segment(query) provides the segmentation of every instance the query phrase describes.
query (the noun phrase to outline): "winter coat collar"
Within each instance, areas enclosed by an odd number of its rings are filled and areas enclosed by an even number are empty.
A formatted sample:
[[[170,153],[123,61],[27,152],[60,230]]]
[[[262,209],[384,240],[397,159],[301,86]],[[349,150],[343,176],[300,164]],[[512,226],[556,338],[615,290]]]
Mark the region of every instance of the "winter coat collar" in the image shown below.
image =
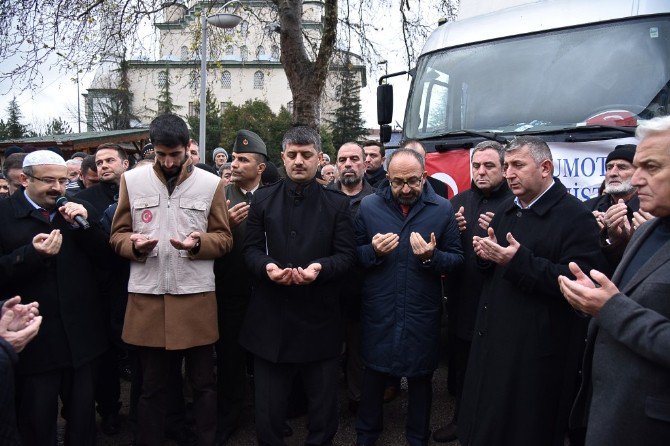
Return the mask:
[[[565,187],[558,178],[554,177],[554,183],[544,194],[529,210],[540,216],[544,216],[546,214],[568,193]],[[514,203],[514,196],[509,201],[505,211],[507,213],[515,212],[520,210],[518,206]]]

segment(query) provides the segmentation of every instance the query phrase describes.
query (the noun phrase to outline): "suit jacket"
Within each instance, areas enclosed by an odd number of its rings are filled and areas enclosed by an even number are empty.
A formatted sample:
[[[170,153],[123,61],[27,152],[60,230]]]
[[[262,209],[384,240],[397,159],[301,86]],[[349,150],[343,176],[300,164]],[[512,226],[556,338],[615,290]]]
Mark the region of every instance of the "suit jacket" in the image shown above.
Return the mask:
[[[355,262],[355,244],[349,209],[349,198],[340,192],[323,188],[315,181],[299,186],[287,178],[272,185],[259,188],[253,196],[247,223],[243,255],[254,280],[254,287],[240,338],[243,347],[267,361],[278,363],[303,363],[331,358],[340,354],[342,338],[341,329],[342,324],[339,298],[341,281]],[[267,278],[266,267],[269,263],[275,263],[281,268],[307,267],[310,263],[321,263],[322,269],[315,282],[307,285],[279,285]]]
[[[587,445],[666,445],[670,443],[670,242],[666,242],[635,274],[622,289],[609,300],[592,320],[589,327],[583,371],[584,379],[571,416],[571,426],[578,427],[587,424]],[[615,284],[619,283],[626,268],[638,249],[653,230],[661,223],[661,219],[654,219],[640,227],[633,236],[612,279]]]
[[[105,351],[107,347],[107,337],[103,323],[100,298],[93,265],[110,261],[113,255],[107,243],[107,238],[97,222],[90,219],[90,229],[72,228],[58,212],[49,223],[27,200],[23,191],[19,191],[0,203],[0,254],[12,260],[9,264],[3,261],[3,280],[0,284],[0,299],[20,295],[23,303],[39,302],[39,311],[44,318],[39,333],[20,354],[18,373],[40,373],[67,367],[78,367],[90,361]],[[32,238],[39,233],[49,233],[54,229],[60,229],[63,239],[59,253],[51,257],[41,257],[32,245]],[[93,212],[89,203],[82,203],[89,213]]]

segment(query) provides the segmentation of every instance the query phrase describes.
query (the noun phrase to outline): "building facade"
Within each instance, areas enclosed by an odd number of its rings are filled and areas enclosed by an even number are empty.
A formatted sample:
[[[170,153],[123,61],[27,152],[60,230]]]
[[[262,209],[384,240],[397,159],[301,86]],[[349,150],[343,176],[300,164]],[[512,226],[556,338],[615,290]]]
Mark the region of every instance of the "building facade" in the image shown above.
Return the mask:
[[[226,2],[187,0],[167,7],[154,25],[158,32],[159,60],[128,60],[121,71],[122,54],[111,54],[104,57],[86,96],[86,114],[89,131],[100,130],[106,113],[114,108],[116,92],[126,84],[132,98],[133,126],[148,124],[157,114],[158,104],[168,90],[177,114],[185,116],[198,114],[201,65],[200,52],[202,12],[210,15],[220,12],[234,13],[243,17],[243,21],[234,29],[220,29],[208,24],[207,86],[223,110],[230,104],[240,105],[249,100],[263,100],[276,114],[283,106],[292,111],[292,94],[280,60],[280,49],[276,6],[272,2],[264,0],[241,1],[241,8],[231,5],[221,12],[219,7]],[[348,60],[361,86],[366,84],[366,69],[360,57],[351,53],[336,50],[321,102],[321,117],[324,122],[339,105],[338,94],[343,64]],[[324,2],[305,0],[303,4],[303,32],[308,53],[313,59],[323,28],[322,20],[324,11]]]

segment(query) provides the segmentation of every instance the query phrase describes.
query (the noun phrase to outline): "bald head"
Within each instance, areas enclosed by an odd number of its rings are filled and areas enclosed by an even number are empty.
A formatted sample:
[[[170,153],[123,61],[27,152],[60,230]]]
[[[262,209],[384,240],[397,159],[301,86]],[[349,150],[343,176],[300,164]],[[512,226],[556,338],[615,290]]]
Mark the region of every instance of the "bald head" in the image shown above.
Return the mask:
[[[401,148],[411,150],[417,153],[422,157],[425,158],[426,154],[425,148],[423,146],[419,141],[415,140],[407,140],[402,144]]]

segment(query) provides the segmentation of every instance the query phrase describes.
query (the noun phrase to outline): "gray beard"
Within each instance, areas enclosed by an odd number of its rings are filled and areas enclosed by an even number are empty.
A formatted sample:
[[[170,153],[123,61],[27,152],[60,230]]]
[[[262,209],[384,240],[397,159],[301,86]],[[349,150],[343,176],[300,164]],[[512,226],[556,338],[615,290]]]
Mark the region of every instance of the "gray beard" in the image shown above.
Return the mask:
[[[362,179],[362,177],[354,177],[342,176],[340,179],[340,183],[345,186],[349,187],[357,185],[361,183]]]
[[[619,185],[615,185],[611,186],[607,185],[604,190],[604,193],[616,195],[623,195],[628,194],[634,191],[635,187],[631,184],[630,180],[626,180]]]

